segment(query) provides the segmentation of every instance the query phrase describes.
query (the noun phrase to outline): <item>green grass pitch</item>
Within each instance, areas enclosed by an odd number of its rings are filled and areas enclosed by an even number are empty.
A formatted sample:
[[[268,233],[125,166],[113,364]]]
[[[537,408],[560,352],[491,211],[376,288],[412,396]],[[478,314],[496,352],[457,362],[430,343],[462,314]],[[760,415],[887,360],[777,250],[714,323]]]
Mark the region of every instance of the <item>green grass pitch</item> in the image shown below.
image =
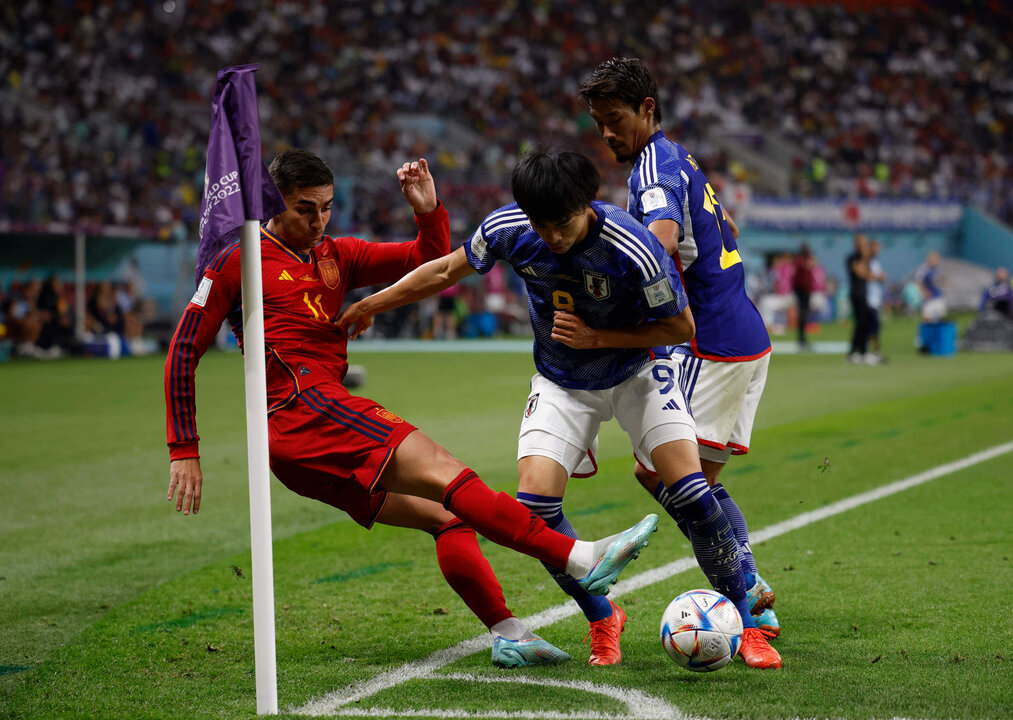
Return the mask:
[[[241,360],[235,354],[210,354],[198,370],[198,419],[205,477],[203,506],[197,517],[179,517],[165,499],[168,474],[160,358],[0,364],[0,437],[0,718],[247,718],[255,716],[248,509]],[[632,697],[707,718],[1008,718],[1013,712],[1010,594],[1013,590],[1013,452],[764,541],[753,548],[762,572],[778,593],[783,669],[760,673],[737,662],[713,674],[683,672],[665,657],[657,636],[661,611],[675,594],[707,583],[696,567],[617,598],[629,614],[621,666],[590,668],[583,619],[571,615],[542,626],[540,633],[575,656],[560,667],[505,671],[492,668],[485,649],[341,707],[344,714],[460,716],[461,711],[493,717],[625,717]],[[839,356],[775,355],[748,456],[732,459],[723,478],[755,531],[1013,440],[1013,360],[1007,355],[918,356],[912,351],[913,321],[894,321],[884,327],[889,365],[857,368]],[[484,630],[442,580],[427,535],[382,527],[368,533],[330,508],[299,498],[272,480],[279,695],[283,713],[476,637]],[[408,418],[475,468],[494,489],[514,492],[516,431],[533,367],[528,354],[355,354],[352,361],[367,365],[370,380],[362,392]],[[657,507],[632,479],[628,439],[613,425],[603,435],[598,476],[569,484],[567,514],[584,537],[604,535],[626,526]],[[564,604],[564,598],[537,562],[482,541],[514,612],[524,618]],[[664,515],[660,531],[626,578],[688,556],[691,550]],[[845,331],[831,327],[821,334],[835,340]]]

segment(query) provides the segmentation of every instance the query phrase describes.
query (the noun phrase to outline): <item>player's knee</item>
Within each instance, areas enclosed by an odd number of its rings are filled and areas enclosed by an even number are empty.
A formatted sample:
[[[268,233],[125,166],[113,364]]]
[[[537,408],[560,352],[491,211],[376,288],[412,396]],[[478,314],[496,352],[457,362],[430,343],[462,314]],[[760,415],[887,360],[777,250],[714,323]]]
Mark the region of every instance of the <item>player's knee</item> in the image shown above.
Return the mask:
[[[403,489],[407,492],[414,494],[419,487],[439,489],[444,488],[466,469],[466,465],[444,448],[420,432],[416,431],[403,441],[396,451],[392,465],[385,474],[388,483],[398,481],[398,489]],[[385,485],[389,490],[394,488]]]
[[[520,492],[553,497],[560,497],[564,495],[568,477],[567,469],[558,459],[540,455],[528,455],[518,460],[518,487]]]

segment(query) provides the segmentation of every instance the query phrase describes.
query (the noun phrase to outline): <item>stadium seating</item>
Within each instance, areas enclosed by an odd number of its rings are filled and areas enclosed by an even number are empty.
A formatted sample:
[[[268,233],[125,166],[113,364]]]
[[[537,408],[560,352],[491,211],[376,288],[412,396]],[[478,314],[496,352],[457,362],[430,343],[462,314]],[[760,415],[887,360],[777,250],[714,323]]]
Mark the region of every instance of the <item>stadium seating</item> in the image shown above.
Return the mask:
[[[260,62],[261,114],[266,156],[293,144],[317,150],[345,177],[336,220],[346,231],[401,232],[407,210],[388,201],[397,190],[389,169],[407,157],[430,154],[454,211],[455,231],[464,232],[505,197],[504,182],[518,152],[537,143],[576,144],[597,154],[615,199],[623,194],[625,171],[606,157],[576,96],[576,84],[593,65],[614,53],[645,57],[662,86],[665,129],[691,147],[717,185],[723,174],[762,184],[763,179],[725,151],[720,138],[735,134],[755,151],[756,160],[781,166],[797,195],[948,196],[982,207],[1008,222],[1013,218],[1013,73],[1010,10],[997,5],[886,3],[846,3],[859,9],[821,2],[745,4],[722,0],[661,5],[558,0],[514,8],[464,0],[327,4],[300,1],[268,6],[254,0],[208,4],[20,3],[7,8],[0,40],[0,111],[5,129],[0,156],[0,223],[30,225],[52,222],[138,226],[155,230],[161,237],[194,236],[202,186],[209,94],[217,68],[241,62]]]

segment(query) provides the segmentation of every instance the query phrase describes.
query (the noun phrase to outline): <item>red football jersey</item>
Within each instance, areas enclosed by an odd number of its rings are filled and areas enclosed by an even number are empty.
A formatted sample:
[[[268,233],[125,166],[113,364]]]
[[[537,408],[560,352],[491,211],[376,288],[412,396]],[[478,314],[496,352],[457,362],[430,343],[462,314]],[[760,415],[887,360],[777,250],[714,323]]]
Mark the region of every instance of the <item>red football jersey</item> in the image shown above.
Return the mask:
[[[449,217],[442,203],[433,212],[415,217],[419,230],[415,241],[402,243],[374,243],[351,237],[332,238],[327,236],[303,258],[264,228],[261,239],[268,412],[286,405],[301,392],[325,380],[342,380],[347,369],[347,333],[333,322],[340,314],[348,289],[394,281],[420,265],[450,252]],[[241,283],[239,242],[225,248],[208,267],[196,292],[184,312],[171,343],[164,371],[168,443],[172,460],[199,456],[195,417],[195,374],[197,363],[212,342],[223,321],[228,317],[242,345]]]

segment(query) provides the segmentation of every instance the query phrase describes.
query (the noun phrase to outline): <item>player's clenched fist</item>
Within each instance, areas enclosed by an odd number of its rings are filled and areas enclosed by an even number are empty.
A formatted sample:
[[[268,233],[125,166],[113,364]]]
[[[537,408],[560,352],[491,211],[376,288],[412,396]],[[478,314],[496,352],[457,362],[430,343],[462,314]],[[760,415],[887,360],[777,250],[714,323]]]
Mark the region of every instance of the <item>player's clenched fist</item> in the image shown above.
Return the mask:
[[[596,333],[581,318],[572,313],[564,311],[555,311],[551,338],[568,346],[577,349],[586,349],[595,347],[596,341]]]
[[[195,515],[199,510],[201,498],[202,474],[198,457],[172,461],[170,465],[170,481],[168,489],[167,500],[172,501],[175,494],[176,504],[176,511],[188,515],[192,511]]]

